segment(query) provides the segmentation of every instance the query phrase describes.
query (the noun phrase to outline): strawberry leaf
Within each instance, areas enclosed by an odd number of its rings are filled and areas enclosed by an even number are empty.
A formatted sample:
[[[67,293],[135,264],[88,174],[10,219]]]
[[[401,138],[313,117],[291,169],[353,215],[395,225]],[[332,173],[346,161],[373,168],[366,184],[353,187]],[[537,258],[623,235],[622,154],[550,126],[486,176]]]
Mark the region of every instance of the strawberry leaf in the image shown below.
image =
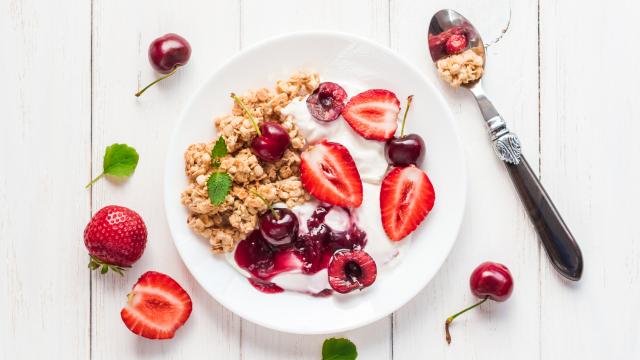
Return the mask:
[[[213,205],[219,205],[223,202],[230,191],[232,184],[232,180],[229,174],[220,172],[216,173],[212,173],[207,181],[207,187],[208,193],[210,200]]]
[[[90,255],[90,261],[87,267],[91,270],[95,270],[100,269],[100,273],[103,274],[107,273],[110,270],[122,276],[124,275],[124,271],[126,271],[125,267],[109,264],[95,257]]]
[[[348,339],[342,338],[331,338],[325,340],[323,344],[322,351],[322,360],[355,360],[358,356],[355,344]]]

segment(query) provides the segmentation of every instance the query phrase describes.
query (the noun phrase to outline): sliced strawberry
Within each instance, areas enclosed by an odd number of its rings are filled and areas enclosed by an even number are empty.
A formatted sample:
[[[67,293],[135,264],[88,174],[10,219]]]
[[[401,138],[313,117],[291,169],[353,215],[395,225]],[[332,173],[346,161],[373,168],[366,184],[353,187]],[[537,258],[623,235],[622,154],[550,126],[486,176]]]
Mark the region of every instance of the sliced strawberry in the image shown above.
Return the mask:
[[[192,302],[190,297],[182,287],[173,279],[165,274],[150,271],[143,274],[128,295],[127,303],[121,312],[122,319],[126,326],[135,334],[151,339],[168,339],[173,337],[176,330],[186,322],[192,312]]]
[[[397,118],[400,111],[400,102],[394,93],[383,89],[372,89],[361,93],[351,98],[343,110],[342,115],[352,128],[362,136],[367,139],[382,141],[389,139],[393,136],[397,128]]]
[[[435,201],[435,194],[434,189],[426,173],[421,170],[414,165],[404,167],[398,167],[394,168],[387,174],[382,183],[380,195],[381,216],[383,227],[389,238],[394,241],[399,241],[416,229],[432,209]]]
[[[333,205],[347,207],[358,207],[362,204],[363,193],[362,182],[354,161],[349,152],[343,145],[325,140],[307,150],[301,154],[301,178],[304,189],[319,200]]]

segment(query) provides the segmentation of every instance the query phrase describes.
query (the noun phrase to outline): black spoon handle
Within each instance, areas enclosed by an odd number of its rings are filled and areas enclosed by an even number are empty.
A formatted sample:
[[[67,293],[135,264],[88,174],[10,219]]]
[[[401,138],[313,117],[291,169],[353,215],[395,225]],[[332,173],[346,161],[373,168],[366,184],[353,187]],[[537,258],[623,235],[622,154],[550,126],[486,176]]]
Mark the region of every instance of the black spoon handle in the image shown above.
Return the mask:
[[[573,236],[542,185],[524,157],[523,155],[517,165],[505,163],[512,180],[535,228],[552,263],[557,270],[568,279],[576,281],[581,278],[583,267],[583,260],[581,251]]]
[[[466,87],[472,92],[478,103],[479,108],[487,124],[493,145],[497,155],[505,164],[512,180],[552,263],[558,272],[568,279],[576,281],[581,278],[583,267],[583,261],[581,252],[574,238],[537,177],[522,154],[520,142],[517,136],[509,131],[504,121],[485,93],[479,81]]]

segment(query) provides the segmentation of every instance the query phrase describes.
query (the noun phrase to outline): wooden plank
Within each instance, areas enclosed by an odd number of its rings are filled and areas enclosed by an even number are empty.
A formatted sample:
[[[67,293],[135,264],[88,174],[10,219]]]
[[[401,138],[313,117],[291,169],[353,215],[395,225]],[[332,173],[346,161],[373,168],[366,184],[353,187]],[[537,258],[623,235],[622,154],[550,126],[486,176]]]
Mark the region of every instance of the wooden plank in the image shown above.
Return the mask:
[[[189,359],[207,356],[223,359],[239,359],[240,320],[216,302],[196,283],[182,263],[174,246],[165,219],[162,188],[165,154],[170,135],[186,102],[206,79],[211,72],[239,48],[239,1],[233,0],[204,2],[198,1],[120,1],[94,1],[93,30],[94,75],[93,154],[95,173],[101,165],[105,147],[113,143],[127,143],[135,147],[141,156],[137,172],[126,182],[119,184],[102,180],[94,186],[93,212],[109,204],[118,204],[130,207],[139,212],[146,222],[149,232],[148,246],[142,259],[122,278],[116,275],[93,275],[92,359],[123,359],[142,358]],[[122,323],[119,313],[126,300],[126,294],[140,275],[149,269],[169,274],[184,286],[193,299],[194,307],[191,318],[173,340],[162,342],[146,340],[132,334]],[[147,61],[147,45],[155,38],[168,32],[179,33],[191,42],[193,50],[191,61],[172,78],[164,81],[137,100],[133,95],[136,90],[157,77]]]
[[[310,1],[288,0],[282,1],[242,0],[241,21],[242,46],[247,46],[269,37],[284,33],[302,30],[333,30],[349,32],[368,37],[383,44],[388,44],[388,0],[367,1],[363,0],[345,2],[337,0],[325,1]],[[271,331],[243,320],[242,325],[242,339],[243,359],[319,359],[322,343],[327,336],[298,336]],[[359,330],[329,336],[345,336],[356,342],[361,359],[391,359],[391,323],[389,317]]]
[[[464,0],[416,1],[391,1],[391,43],[393,48],[421,68],[430,80],[444,93],[454,112],[467,158],[468,192],[466,215],[457,242],[444,266],[429,285],[411,302],[396,313],[394,324],[394,357],[398,359],[471,359],[491,357],[502,359],[516,354],[523,359],[537,359],[539,334],[539,247],[537,238],[505,170],[492,151],[481,116],[470,93],[463,89],[453,90],[438,79],[428,54],[426,32],[431,16],[441,8],[452,8],[467,16],[479,29],[486,40],[497,37],[508,21],[509,5],[513,7],[510,28],[501,41],[488,49],[486,72],[483,82],[486,90],[512,129],[519,134],[525,154],[537,170],[538,157],[537,10],[536,1],[496,2],[489,12],[486,4]],[[453,344],[446,346],[443,328],[445,318],[460,309],[477,301],[469,291],[468,281],[471,271],[486,259],[507,264],[515,277],[515,289],[512,299],[502,304],[490,303],[458,319],[452,327]],[[438,134],[425,134],[427,145],[427,163],[429,154],[428,138]]]
[[[634,46],[629,46],[629,40],[640,35],[636,19],[640,6],[637,2],[615,0],[603,5],[582,6],[576,1],[561,2],[541,0],[541,128],[542,180],[580,245],[585,259],[583,278],[578,284],[560,279],[546,259],[542,260],[541,328],[550,330],[541,332],[542,358],[572,358],[595,359],[638,358],[640,354],[640,327],[636,320],[640,315],[637,304],[640,300],[640,230],[636,225],[635,203],[640,197],[639,182],[640,144],[636,139],[640,126],[638,122],[640,90],[637,85],[638,75],[632,70],[640,51]]]
[[[87,358],[89,354],[89,275],[86,265],[88,261],[82,239],[83,229],[89,219],[89,192],[84,189],[90,166],[90,2],[86,0],[67,0],[48,2],[11,0],[0,3],[0,36],[3,40],[3,50],[0,54],[0,75],[3,85],[0,107],[2,114],[0,125],[0,255],[0,351],[4,359],[26,359],[49,358],[64,359]]]

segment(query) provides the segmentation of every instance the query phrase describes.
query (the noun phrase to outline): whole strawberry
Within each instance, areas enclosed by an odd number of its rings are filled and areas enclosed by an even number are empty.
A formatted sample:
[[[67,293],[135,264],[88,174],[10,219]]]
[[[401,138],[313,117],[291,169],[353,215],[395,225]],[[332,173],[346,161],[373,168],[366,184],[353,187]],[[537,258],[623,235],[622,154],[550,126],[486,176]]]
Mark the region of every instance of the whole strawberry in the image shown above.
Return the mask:
[[[92,271],[101,268],[101,273],[106,273],[109,269],[121,275],[124,268],[129,267],[142,256],[147,242],[147,229],[141,217],[133,210],[120,206],[111,205],[103,208],[96,213],[86,227],[84,233],[84,242],[91,258],[88,266]]]

